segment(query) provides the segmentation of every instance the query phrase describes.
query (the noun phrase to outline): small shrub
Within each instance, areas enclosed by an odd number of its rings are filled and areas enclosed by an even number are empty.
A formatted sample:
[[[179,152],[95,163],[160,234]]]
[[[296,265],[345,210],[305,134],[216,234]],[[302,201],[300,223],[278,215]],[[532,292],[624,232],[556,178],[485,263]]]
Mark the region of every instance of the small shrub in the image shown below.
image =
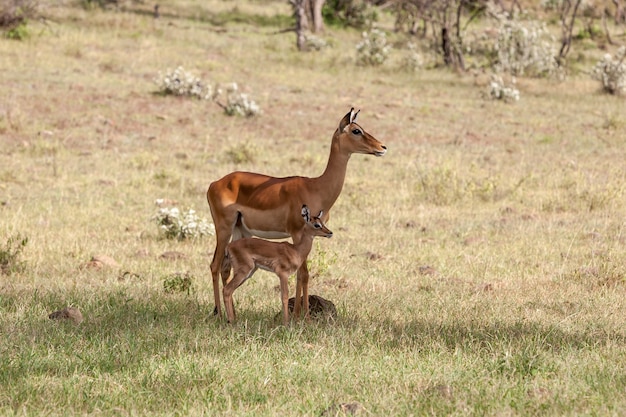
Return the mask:
[[[364,31],[362,35],[363,39],[356,47],[357,55],[357,64],[365,66],[380,66],[386,61],[392,48],[390,44],[388,44],[385,32],[381,30],[374,28],[369,33]]]
[[[511,77],[511,85],[506,85],[502,77],[496,74],[492,74],[487,93],[488,98],[495,100],[502,100],[505,102],[511,102],[518,101],[520,97],[520,93],[515,87],[516,82],[515,77]]]
[[[522,21],[514,19],[509,19],[504,15],[498,15],[499,24],[498,35],[493,46],[495,53],[494,69],[498,72],[505,72],[519,76],[523,75],[540,77],[545,76],[563,77],[562,71],[556,60],[557,53],[555,39],[549,32],[544,23],[537,21]]]
[[[439,167],[432,170],[418,173],[419,180],[416,186],[415,192],[423,200],[439,206],[452,205],[460,202],[474,200],[486,202],[496,201],[504,193],[499,190],[500,186],[500,179],[491,175],[476,177],[472,175],[462,174],[454,169],[443,167]]]
[[[163,285],[165,293],[185,293],[189,296],[193,290],[193,277],[188,273],[182,273],[178,272],[167,276],[163,278]]]
[[[254,144],[249,142],[245,142],[245,143],[233,146],[229,148],[226,152],[226,157],[233,163],[238,164],[245,163],[254,162],[256,156],[258,152],[258,148]]]
[[[0,249],[0,273],[8,275],[14,273],[23,271],[26,262],[20,260],[21,254],[28,242],[28,238],[17,234],[17,235],[9,237],[4,245]]]
[[[231,116],[236,115],[251,117],[260,113],[260,108],[247,94],[241,93],[239,91],[237,83],[231,83],[225,87],[225,92],[227,101],[226,105],[222,105],[227,115]],[[220,89],[219,93],[221,93]]]
[[[408,52],[404,57],[401,65],[403,69],[409,72],[414,72],[419,70],[423,68],[424,64],[424,60],[421,54],[418,52],[417,47],[414,43],[410,42],[407,46]]]
[[[197,216],[195,210],[191,209],[185,212],[181,212],[177,207],[161,207],[156,215],[151,218],[155,221],[166,238],[182,240],[190,238],[195,238],[215,234],[214,225],[203,218]]]
[[[338,258],[337,253],[330,253],[323,249],[322,245],[318,242],[316,242],[316,247],[315,256],[310,256],[307,260],[307,266],[309,270],[312,277],[316,277],[328,275],[329,271],[331,270],[331,266],[337,262]]]
[[[168,70],[165,74],[159,73],[159,76],[154,80],[158,87],[161,94],[165,95],[188,96],[216,102],[225,112],[228,116],[238,115],[250,117],[260,114],[260,107],[246,94],[240,93],[236,82],[227,85],[223,88],[205,82],[188,72],[180,65],[174,71]],[[218,99],[224,93],[226,96],[226,104],[222,104]]]
[[[9,39],[19,40],[23,40],[29,37],[28,20],[39,17],[40,1],[36,0],[5,0],[0,3],[0,28],[4,30],[5,37]]]
[[[603,91],[610,94],[619,95],[626,92],[626,64],[624,61],[626,57],[626,47],[622,46],[618,50],[614,59],[610,54],[606,54],[594,67],[591,74],[592,78],[601,82]]]
[[[26,19],[18,25],[10,29],[6,33],[6,38],[14,40],[23,40],[27,39],[30,35],[27,24]]]
[[[209,84],[204,83],[197,77],[187,72],[182,66],[178,66],[174,71],[169,70],[164,74],[159,73],[159,77],[155,79],[161,93],[165,95],[189,96],[207,100],[212,100],[215,95],[215,89]]]
[[[313,50],[318,51],[328,47],[330,45],[324,39],[319,37],[312,34],[305,34],[305,49],[309,51]]]

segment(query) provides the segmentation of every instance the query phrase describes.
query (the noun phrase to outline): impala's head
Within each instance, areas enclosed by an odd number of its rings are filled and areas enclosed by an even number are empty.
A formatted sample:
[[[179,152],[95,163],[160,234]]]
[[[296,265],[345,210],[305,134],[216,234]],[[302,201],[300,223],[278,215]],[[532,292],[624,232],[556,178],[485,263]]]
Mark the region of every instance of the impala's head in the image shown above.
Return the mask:
[[[305,230],[308,229],[310,233],[314,236],[321,236],[329,238],[333,236],[333,232],[329,229],[326,226],[321,219],[324,213],[322,209],[317,216],[311,217],[309,209],[307,205],[303,205],[301,211],[302,216],[306,224],[305,226]]]
[[[362,127],[355,122],[360,111],[355,112],[353,107],[350,112],[345,115],[341,121],[333,139],[339,140],[341,148],[347,150],[351,153],[371,154],[377,156],[383,156],[387,150],[386,146],[371,135],[364,131]]]

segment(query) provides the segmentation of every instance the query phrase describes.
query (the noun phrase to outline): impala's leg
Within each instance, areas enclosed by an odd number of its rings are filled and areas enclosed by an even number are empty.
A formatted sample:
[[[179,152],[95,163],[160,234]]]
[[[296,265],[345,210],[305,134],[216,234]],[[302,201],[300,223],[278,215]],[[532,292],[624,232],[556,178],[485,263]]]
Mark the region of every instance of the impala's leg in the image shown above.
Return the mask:
[[[253,265],[247,266],[241,266],[241,267],[233,265],[236,269],[232,279],[223,287],[223,295],[227,319],[230,324],[234,323],[235,319],[235,313],[232,295],[237,288],[251,276],[253,275],[257,268]]]
[[[302,275],[301,270],[299,267],[296,274],[296,289],[294,301],[294,305],[293,316],[295,320],[298,320],[300,315],[301,309],[301,301],[302,285],[302,281],[301,277]]]
[[[303,263],[303,267],[305,272],[302,277],[302,307],[304,311],[304,318],[307,319],[309,318],[309,299],[308,292],[309,274],[306,259]]]
[[[294,316],[296,319],[299,318],[301,308],[304,308],[304,314],[306,318],[308,315],[308,295],[308,284],[309,274],[306,259],[302,264],[297,270],[296,287],[296,291],[294,303]],[[305,298],[302,297],[306,294]]]
[[[289,325],[289,317],[288,304],[289,294],[288,281],[289,275],[283,274],[279,276],[280,281],[281,297],[283,313],[283,323],[285,327]]]
[[[227,321],[232,324],[235,320],[235,314],[232,296],[234,290],[230,284],[234,282],[232,281],[223,288],[223,294],[225,309],[226,311]]]
[[[230,228],[216,230],[216,246],[212,261],[210,266],[211,270],[215,303],[214,314],[221,317],[221,305],[219,281],[220,272],[225,253],[225,250],[231,236],[231,232]],[[222,275],[222,282],[225,283],[228,277],[224,278]]]

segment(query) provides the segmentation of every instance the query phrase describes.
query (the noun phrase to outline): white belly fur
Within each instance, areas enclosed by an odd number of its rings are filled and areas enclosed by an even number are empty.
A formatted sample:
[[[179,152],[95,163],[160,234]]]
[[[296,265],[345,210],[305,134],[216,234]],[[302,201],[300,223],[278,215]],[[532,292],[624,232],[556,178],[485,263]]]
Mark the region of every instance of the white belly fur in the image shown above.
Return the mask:
[[[282,239],[290,237],[290,235],[286,233],[281,232],[267,231],[263,231],[251,229],[246,228],[249,233],[255,236],[265,239]]]
[[[245,224],[245,219],[242,217],[241,219],[242,237],[254,236],[265,239],[283,239],[291,237],[289,234],[284,232],[268,231],[259,230],[251,229]]]

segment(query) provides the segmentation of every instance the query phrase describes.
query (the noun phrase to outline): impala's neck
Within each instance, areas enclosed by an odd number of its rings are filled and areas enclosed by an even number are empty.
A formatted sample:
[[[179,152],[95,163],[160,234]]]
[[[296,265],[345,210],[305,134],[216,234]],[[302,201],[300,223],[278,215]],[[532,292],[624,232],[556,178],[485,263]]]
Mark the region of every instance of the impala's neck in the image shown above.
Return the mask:
[[[302,260],[306,259],[312,248],[314,237],[305,231],[302,235],[301,239],[298,243],[294,245],[294,247],[298,253]]]
[[[341,192],[344,184],[348,163],[351,153],[342,150],[340,144],[338,134],[334,134],[332,142],[328,162],[325,170],[321,176],[316,179],[320,190],[320,194],[323,200],[321,205],[328,211],[337,199]]]

